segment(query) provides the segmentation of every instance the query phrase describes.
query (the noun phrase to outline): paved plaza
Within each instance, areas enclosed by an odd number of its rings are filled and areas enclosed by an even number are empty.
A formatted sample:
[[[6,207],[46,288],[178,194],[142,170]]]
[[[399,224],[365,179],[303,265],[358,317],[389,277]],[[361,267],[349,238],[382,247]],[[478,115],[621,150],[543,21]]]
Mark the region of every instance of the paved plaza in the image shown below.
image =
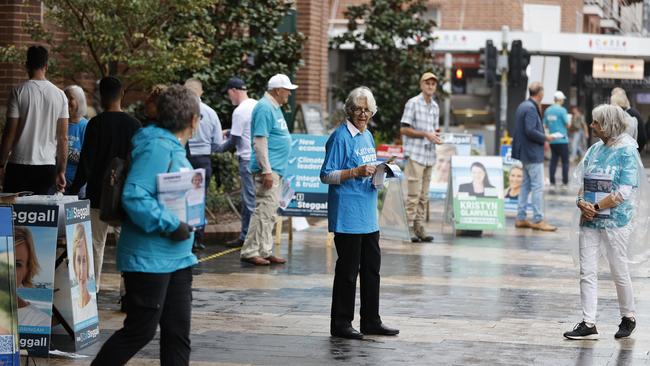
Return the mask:
[[[597,341],[571,341],[563,339],[562,334],[581,319],[577,271],[571,255],[573,243],[569,234],[571,215],[575,210],[574,196],[546,195],[549,222],[560,227],[556,233],[539,233],[524,229],[514,229],[512,219],[508,219],[508,230],[497,233],[487,233],[481,238],[452,237],[450,228],[436,221],[440,208],[434,205],[429,230],[437,235],[433,244],[412,244],[382,239],[382,267],[381,312],[386,323],[402,330],[398,337],[367,337],[362,341],[335,339],[329,337],[329,318],[333,272],[336,259],[335,249],[326,245],[326,226],[324,221],[294,235],[294,244],[289,248],[285,234],[279,252],[289,260],[287,265],[256,267],[240,263],[237,251],[204,262],[195,269],[192,329],[192,365],[198,365],[514,365],[629,365],[650,364],[650,282],[646,276],[634,278],[639,326],[631,339],[616,341],[613,336],[620,320],[615,290],[608,274],[602,274],[599,289],[599,330],[602,338]],[[120,327],[123,317],[117,310],[119,275],[115,272],[114,255],[111,251],[107,256],[108,274],[102,276],[104,286],[99,296],[101,341],[80,353],[93,356],[107,337]],[[157,338],[128,365],[157,365],[158,343]],[[90,359],[76,360],[51,359],[49,365],[87,365]],[[215,244],[209,246],[207,255],[224,251],[225,247]]]

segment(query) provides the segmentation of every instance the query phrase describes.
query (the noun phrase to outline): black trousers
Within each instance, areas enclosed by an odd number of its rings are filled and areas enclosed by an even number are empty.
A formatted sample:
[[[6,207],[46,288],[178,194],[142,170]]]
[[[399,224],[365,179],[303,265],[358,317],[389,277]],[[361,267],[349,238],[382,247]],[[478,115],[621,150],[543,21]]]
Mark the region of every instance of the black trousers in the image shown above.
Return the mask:
[[[56,177],[56,165],[28,165],[8,163],[6,167],[5,177],[3,186],[4,192],[9,192],[13,193],[23,191],[31,191],[38,195],[46,195],[55,183]]]
[[[190,349],[191,292],[192,276],[191,266],[171,273],[159,274],[155,273],[123,272],[126,290],[127,312],[123,328],[115,332],[104,344],[91,365],[96,366],[113,366],[124,365],[141,349],[154,338],[158,324],[161,330],[160,341],[160,366],[176,366],[189,365]]]
[[[361,323],[367,325],[375,325],[381,323],[379,312],[380,273],[381,260],[381,254],[379,246],[379,231],[367,234],[351,234],[335,233],[334,239],[338,257],[336,264],[333,290],[331,316],[331,326],[339,328],[350,326],[354,316],[357,277],[360,273],[360,283],[361,305],[360,313]]]
[[[195,170],[201,168],[205,169],[205,196],[207,200],[207,194],[209,187],[209,183],[211,179],[212,173],[212,164],[210,155],[202,155],[190,156],[188,151],[188,159],[192,165]],[[195,243],[204,243],[205,235],[205,226],[196,229],[198,230],[195,233]]]
[[[551,152],[551,159],[549,168],[550,182],[551,184],[555,184],[555,174],[559,159],[561,158],[562,166],[562,184],[568,184],[569,162],[569,153],[568,144],[550,144]]]

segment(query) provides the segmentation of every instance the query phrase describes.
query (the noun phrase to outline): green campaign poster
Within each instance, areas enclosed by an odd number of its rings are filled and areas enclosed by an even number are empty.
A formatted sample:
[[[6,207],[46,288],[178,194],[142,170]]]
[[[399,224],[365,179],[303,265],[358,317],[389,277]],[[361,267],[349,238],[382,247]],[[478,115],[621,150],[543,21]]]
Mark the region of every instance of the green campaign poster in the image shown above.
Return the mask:
[[[451,161],[453,198],[454,224],[456,229],[465,230],[499,230],[505,227],[503,187],[503,164],[501,156],[453,156]]]

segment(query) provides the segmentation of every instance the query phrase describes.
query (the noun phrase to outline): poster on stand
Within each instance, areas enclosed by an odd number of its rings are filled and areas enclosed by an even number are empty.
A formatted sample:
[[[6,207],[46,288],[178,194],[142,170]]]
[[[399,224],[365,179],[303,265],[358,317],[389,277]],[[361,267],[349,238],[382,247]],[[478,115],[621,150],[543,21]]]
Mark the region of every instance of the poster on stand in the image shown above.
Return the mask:
[[[453,156],[452,161],[452,178],[453,200],[454,224],[456,229],[465,230],[497,230],[505,228],[505,222],[503,202],[503,165],[501,156]]]
[[[51,329],[54,273],[58,225],[58,205],[28,204],[15,204],[13,217],[14,225],[14,239],[16,271],[18,318],[18,328],[20,335],[20,347],[25,349],[32,355],[47,356],[49,352]]]
[[[511,153],[512,149],[510,145],[501,145],[501,155],[503,160],[504,192],[504,213],[510,217],[517,215],[518,207],[519,196],[524,179],[524,173],[523,166],[520,161],[512,158]],[[532,213],[532,207],[529,197],[529,202],[527,206],[527,212]]]
[[[60,312],[62,317],[74,334],[75,350],[81,349],[97,341],[99,334],[99,323],[96,292],[96,285],[94,269],[94,259],[92,245],[92,236],[90,216],[90,204],[88,200],[65,203],[65,233],[67,258],[66,265],[62,265],[57,268],[56,284],[58,289],[55,299],[56,309]]]
[[[16,286],[13,228],[12,218],[13,212],[11,206],[5,205],[0,205],[0,365],[15,366],[20,366],[19,351],[19,341],[17,315]]]
[[[445,133],[440,135],[444,143],[440,145],[436,145],[436,161],[433,168],[429,189],[429,198],[432,200],[445,200],[451,168],[451,158],[456,155],[463,156],[467,156],[471,155],[472,145],[472,134]]]
[[[279,214],[283,216],[304,217],[327,217],[328,201],[328,186],[320,181],[320,170],[325,157],[325,145],[329,136],[298,134],[292,134],[293,143],[287,169],[284,178],[294,193],[293,199],[289,200],[283,197],[283,206],[279,210]],[[290,192],[287,188],[286,192]]]
[[[166,208],[174,212],[181,221],[193,226],[205,226],[205,169],[198,169],[178,172],[157,174],[158,201],[163,204]]]

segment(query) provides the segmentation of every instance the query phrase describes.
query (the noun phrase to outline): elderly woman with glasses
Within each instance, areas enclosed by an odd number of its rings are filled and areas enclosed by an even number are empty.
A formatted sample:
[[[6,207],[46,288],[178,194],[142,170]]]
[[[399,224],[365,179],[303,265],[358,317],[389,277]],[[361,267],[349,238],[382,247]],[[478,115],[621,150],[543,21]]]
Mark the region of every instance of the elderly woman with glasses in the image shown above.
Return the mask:
[[[601,140],[588,150],[581,164],[577,169],[577,176],[583,185],[579,192],[576,202],[581,214],[579,238],[580,286],[583,319],[573,330],[564,333],[565,337],[571,339],[598,339],[598,332],[596,328],[598,263],[601,254],[606,257],[617,292],[620,312],[622,319],[614,338],[628,338],[636,327],[634,296],[629,268],[633,251],[631,246],[639,244],[635,238],[640,228],[646,226],[642,207],[646,206],[641,200],[640,187],[644,185],[645,173],[637,148],[637,143],[629,134],[625,133],[627,116],[624,110],[615,105],[600,105],[592,111],[593,121],[591,125],[594,134]]]
[[[365,87],[358,87],[351,92],[345,101],[345,111],[348,119],[333,132],[326,143],[326,154],[320,173],[322,183],[329,184],[328,197],[328,213],[329,231],[334,233],[334,240],[338,256],[336,264],[333,291],[330,332],[332,336],[353,339],[362,339],[364,335],[397,335],[400,331],[388,327],[383,324],[379,315],[379,296],[381,255],[379,245],[379,230],[377,212],[377,191],[372,182],[372,176],[375,172],[376,154],[373,136],[367,129],[368,121],[378,111],[372,91]],[[359,272],[361,276],[361,333],[354,329],[351,324],[354,316],[356,285]]]

